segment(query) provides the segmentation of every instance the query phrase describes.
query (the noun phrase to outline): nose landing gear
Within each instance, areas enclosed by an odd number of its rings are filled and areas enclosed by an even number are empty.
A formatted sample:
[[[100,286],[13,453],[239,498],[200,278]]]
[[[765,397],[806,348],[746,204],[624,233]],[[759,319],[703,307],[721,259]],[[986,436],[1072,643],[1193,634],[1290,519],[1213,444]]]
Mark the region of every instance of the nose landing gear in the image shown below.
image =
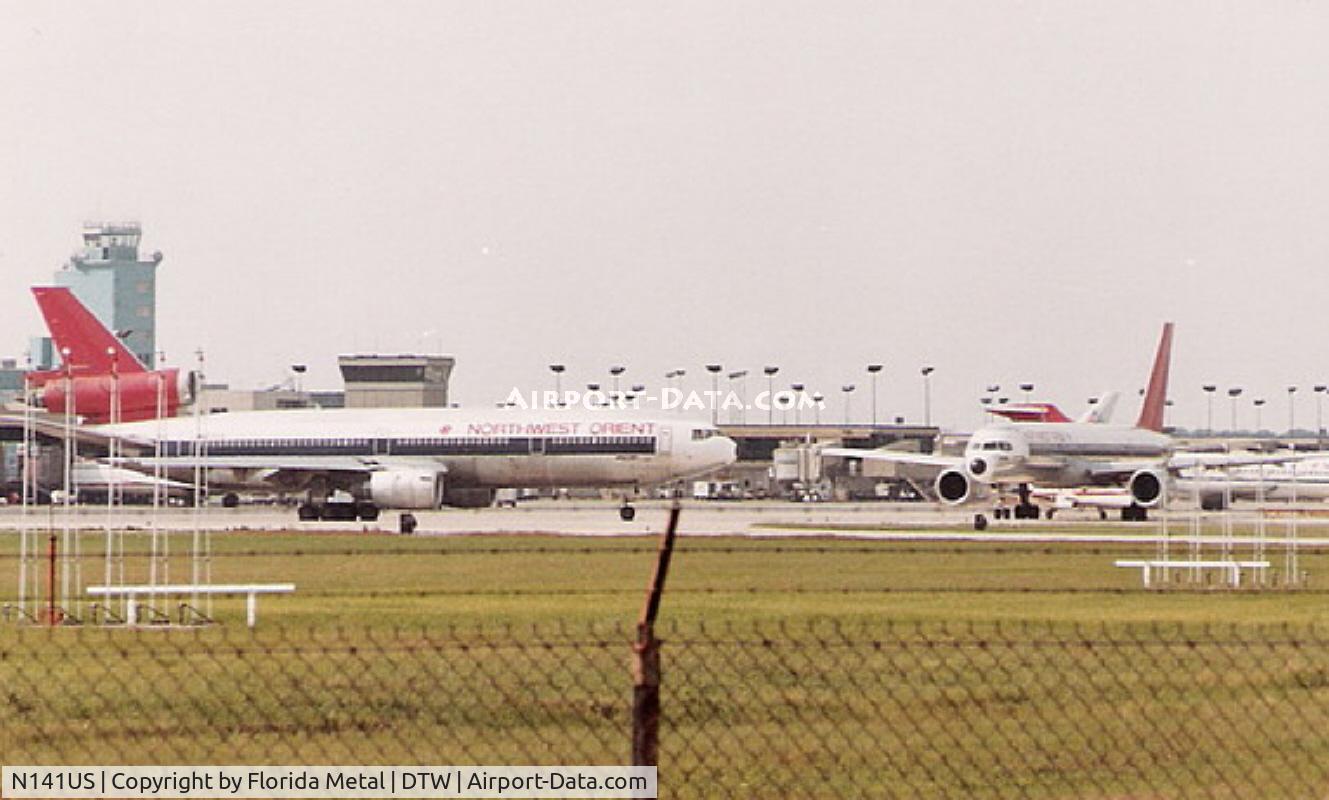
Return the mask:
[[[624,522],[632,522],[635,518],[635,508],[629,503],[625,502],[619,509],[619,513],[620,519]]]

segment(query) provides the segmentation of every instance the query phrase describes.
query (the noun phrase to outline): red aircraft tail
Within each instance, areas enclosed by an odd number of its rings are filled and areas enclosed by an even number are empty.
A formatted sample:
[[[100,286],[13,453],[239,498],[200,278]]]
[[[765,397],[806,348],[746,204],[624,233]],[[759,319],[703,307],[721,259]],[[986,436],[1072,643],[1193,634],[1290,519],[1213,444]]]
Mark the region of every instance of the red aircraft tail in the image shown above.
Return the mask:
[[[1056,405],[1049,403],[1023,403],[987,408],[986,410],[995,415],[1017,422],[1039,422],[1062,423],[1072,421]]]
[[[1170,363],[1173,323],[1169,322],[1164,324],[1162,335],[1158,347],[1140,415],[1135,427],[1161,432],[1163,427]]]
[[[66,287],[33,287],[33,292],[63,362],[68,364],[75,374],[104,375],[116,370],[121,374],[146,373],[146,368],[102,322],[97,319]]]

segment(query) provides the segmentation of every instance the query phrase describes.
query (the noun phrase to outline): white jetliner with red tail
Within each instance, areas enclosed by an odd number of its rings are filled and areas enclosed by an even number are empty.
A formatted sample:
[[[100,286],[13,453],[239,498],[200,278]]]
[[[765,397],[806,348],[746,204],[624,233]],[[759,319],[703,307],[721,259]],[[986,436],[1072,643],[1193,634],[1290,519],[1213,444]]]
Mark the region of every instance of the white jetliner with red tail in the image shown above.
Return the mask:
[[[963,455],[956,457],[907,453],[896,451],[824,448],[821,455],[929,466],[940,469],[933,486],[940,501],[953,506],[968,502],[987,487],[1001,493],[1014,487],[1021,501],[1012,510],[1015,518],[1037,519],[1039,510],[1031,501],[1031,485],[1042,487],[1125,486],[1131,501],[1121,509],[1123,520],[1145,520],[1149,509],[1163,501],[1166,488],[1181,469],[1204,465],[1234,465],[1275,461],[1268,456],[1232,456],[1221,454],[1175,454],[1173,439],[1162,432],[1174,324],[1165,323],[1140,415],[1134,426],[1087,422],[1002,422],[980,428],[970,437]],[[975,527],[987,527],[985,515],[975,515]]]

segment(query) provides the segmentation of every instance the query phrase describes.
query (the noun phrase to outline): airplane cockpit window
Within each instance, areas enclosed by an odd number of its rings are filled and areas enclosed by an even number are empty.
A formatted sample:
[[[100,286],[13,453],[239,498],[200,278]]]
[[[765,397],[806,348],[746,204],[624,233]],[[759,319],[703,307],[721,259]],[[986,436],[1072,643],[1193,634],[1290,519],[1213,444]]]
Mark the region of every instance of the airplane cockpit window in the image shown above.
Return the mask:
[[[691,437],[693,441],[702,441],[719,435],[719,431],[715,429],[693,429]]]

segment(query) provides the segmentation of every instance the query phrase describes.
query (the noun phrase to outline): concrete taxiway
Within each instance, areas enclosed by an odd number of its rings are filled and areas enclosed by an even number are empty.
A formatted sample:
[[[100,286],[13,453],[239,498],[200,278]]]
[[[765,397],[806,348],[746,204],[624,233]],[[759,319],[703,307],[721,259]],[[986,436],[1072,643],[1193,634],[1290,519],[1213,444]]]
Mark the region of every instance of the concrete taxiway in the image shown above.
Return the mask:
[[[994,522],[985,532],[970,529],[974,509],[954,509],[916,503],[817,503],[684,501],[679,532],[691,536],[736,536],[782,538],[835,538],[893,541],[976,542],[1078,542],[1088,544],[1155,541],[1165,535],[1174,540],[1190,537],[1194,511],[1176,511],[1159,515],[1144,523],[1101,522],[1095,514],[1068,514],[1051,521]],[[420,524],[415,535],[518,534],[609,536],[644,536],[659,533],[667,523],[667,501],[638,502],[636,520],[621,522],[614,503],[577,501],[535,501],[512,508],[460,509],[414,512]],[[378,522],[297,522],[293,509],[250,505],[242,508],[166,509],[157,512],[155,526],[166,530],[261,531],[396,533],[399,514],[385,512]],[[40,507],[24,518],[20,508],[0,508],[0,531],[18,531],[26,524],[30,529],[101,528],[109,523],[118,529],[149,530],[155,524],[151,508],[131,507],[109,511],[103,506],[74,509],[67,519],[63,508]],[[1300,508],[1294,533],[1286,505],[1271,510],[1265,521],[1266,542],[1275,545],[1292,534],[1302,546],[1329,546],[1329,518],[1320,504]],[[1239,508],[1230,515],[1237,534],[1227,540],[1235,544],[1251,543],[1259,513],[1253,508]],[[1221,541],[1222,513],[1204,513],[1205,541]]]

